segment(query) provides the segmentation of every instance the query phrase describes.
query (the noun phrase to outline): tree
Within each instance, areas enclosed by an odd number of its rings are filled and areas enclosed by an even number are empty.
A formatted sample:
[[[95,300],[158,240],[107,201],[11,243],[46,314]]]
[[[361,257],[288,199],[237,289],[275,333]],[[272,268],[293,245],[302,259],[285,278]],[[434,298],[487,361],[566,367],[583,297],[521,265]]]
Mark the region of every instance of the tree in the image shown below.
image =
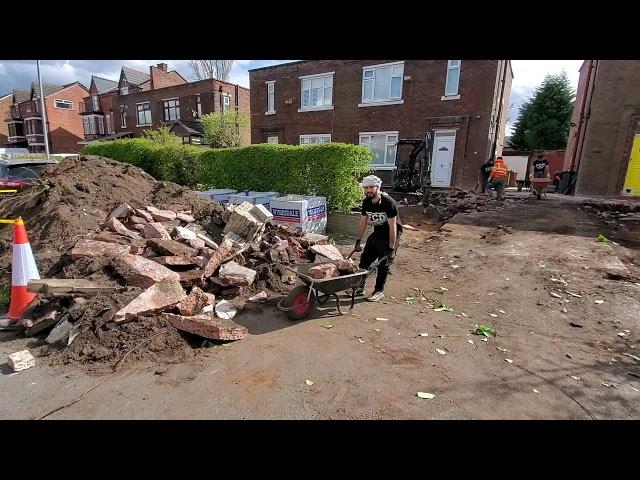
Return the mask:
[[[188,66],[191,71],[191,75],[194,80],[215,79],[224,81],[228,81],[234,62],[233,60],[188,60]]]
[[[219,112],[203,115],[202,119],[202,123],[204,130],[203,136],[206,142],[215,148],[234,147],[241,146],[243,140],[248,134],[250,124],[248,115],[242,112],[227,110],[228,111]]]
[[[161,145],[172,146],[177,146],[183,143],[181,139],[176,135],[172,133],[168,127],[164,126],[157,129],[147,129],[142,132],[143,138],[147,139],[153,142]]]
[[[554,150],[566,148],[575,93],[569,82],[566,72],[560,74],[547,75],[541,85],[537,87],[532,97],[524,102],[519,112],[518,118],[514,127],[514,133],[510,142],[510,147],[520,150]]]

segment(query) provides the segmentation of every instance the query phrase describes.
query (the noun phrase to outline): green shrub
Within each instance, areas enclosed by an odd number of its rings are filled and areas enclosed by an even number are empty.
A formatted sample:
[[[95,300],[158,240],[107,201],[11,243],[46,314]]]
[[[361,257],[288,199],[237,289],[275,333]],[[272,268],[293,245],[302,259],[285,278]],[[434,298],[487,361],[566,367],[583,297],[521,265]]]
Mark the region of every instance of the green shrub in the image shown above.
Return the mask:
[[[348,212],[361,198],[362,192],[357,179],[371,170],[372,153],[367,147],[338,143],[303,146],[276,144],[258,144],[245,147],[216,149],[182,145],[175,146],[159,145],[147,139],[136,138],[89,144],[83,150],[83,154],[99,155],[130,163],[141,168],[159,180],[167,180],[193,188],[230,188],[238,190],[275,191],[284,194],[319,195],[327,198],[328,209]]]
[[[160,145],[173,146],[179,146],[183,143],[181,138],[174,134],[170,131],[169,127],[164,126],[156,129],[147,129],[142,132],[143,138],[147,139],[155,143]]]

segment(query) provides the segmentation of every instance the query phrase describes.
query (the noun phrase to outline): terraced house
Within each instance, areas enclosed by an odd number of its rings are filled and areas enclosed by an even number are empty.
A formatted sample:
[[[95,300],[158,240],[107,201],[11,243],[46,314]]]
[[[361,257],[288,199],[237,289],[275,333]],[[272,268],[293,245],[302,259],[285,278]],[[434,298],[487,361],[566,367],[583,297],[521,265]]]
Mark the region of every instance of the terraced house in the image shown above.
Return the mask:
[[[168,71],[165,63],[151,66],[149,75],[123,66],[118,84],[118,94],[114,96],[112,105],[115,127],[114,136],[140,136],[144,130],[168,125],[172,132],[182,138],[184,143],[202,144],[203,129],[200,120],[205,113],[230,110],[249,114],[249,90],[241,86],[214,79],[189,82],[174,71]],[[249,143],[248,136],[244,142]]]
[[[502,151],[513,72],[509,60],[310,60],[277,65],[250,70],[251,108],[251,143],[281,143],[306,145],[329,142],[341,142],[365,145],[374,152],[373,167],[386,184],[390,185],[395,164],[396,143],[400,139],[424,139],[428,131],[433,135],[432,159],[432,184],[437,187],[459,186],[472,188],[475,184],[479,167],[494,152],[499,155]]]
[[[84,99],[89,91],[77,81],[66,85],[47,84],[43,83],[42,87],[47,120],[46,126],[49,139],[49,145],[51,153],[73,153],[81,150],[78,142],[84,138],[83,121],[79,114],[84,107]],[[44,137],[44,129],[42,117],[39,86],[37,82],[33,82],[30,89],[14,89],[12,96],[12,100],[8,115],[4,120],[9,127],[7,147],[27,147],[32,153],[44,152],[45,148]]]
[[[84,140],[78,143],[84,144],[97,139],[112,139],[117,137],[114,133],[114,124],[112,103],[114,98],[118,93],[118,82],[96,76],[92,76],[89,92],[90,95],[84,99],[84,110],[79,114],[83,117]]]

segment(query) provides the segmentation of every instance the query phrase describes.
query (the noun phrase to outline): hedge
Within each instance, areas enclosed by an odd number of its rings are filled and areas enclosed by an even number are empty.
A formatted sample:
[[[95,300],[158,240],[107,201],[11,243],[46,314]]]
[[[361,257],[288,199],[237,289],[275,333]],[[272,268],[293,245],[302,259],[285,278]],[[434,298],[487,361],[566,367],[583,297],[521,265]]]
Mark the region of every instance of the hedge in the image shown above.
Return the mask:
[[[157,179],[170,181],[196,189],[229,188],[238,190],[275,191],[284,194],[318,195],[326,197],[329,210],[348,211],[362,198],[362,192],[357,179],[371,170],[372,153],[367,147],[338,143],[303,146],[276,144],[257,144],[246,147],[219,149],[182,145],[174,147],[159,145],[146,139],[134,138],[89,144],[83,149],[82,154],[99,155],[138,166]]]

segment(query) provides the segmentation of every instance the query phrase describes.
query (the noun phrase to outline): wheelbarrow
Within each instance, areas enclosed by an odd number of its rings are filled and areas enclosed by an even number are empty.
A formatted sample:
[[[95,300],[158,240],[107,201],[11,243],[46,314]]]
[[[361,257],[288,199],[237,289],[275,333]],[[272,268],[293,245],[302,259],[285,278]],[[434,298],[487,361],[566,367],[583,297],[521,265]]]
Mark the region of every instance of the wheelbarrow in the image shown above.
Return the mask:
[[[301,320],[308,317],[314,310],[316,306],[324,304],[331,298],[335,299],[338,313],[343,316],[354,308],[357,289],[363,287],[366,280],[378,267],[382,261],[386,261],[386,257],[382,257],[373,262],[368,269],[359,269],[356,273],[324,279],[316,279],[308,275],[308,269],[321,264],[317,263],[301,263],[285,266],[286,269],[294,273],[305,284],[294,288],[288,296],[280,300],[277,305],[278,309],[286,313],[291,320]],[[347,311],[343,311],[340,297],[338,295],[341,291],[350,296],[345,299],[351,304],[345,302],[344,306],[350,305]],[[356,250],[352,250],[347,259],[351,257]]]

